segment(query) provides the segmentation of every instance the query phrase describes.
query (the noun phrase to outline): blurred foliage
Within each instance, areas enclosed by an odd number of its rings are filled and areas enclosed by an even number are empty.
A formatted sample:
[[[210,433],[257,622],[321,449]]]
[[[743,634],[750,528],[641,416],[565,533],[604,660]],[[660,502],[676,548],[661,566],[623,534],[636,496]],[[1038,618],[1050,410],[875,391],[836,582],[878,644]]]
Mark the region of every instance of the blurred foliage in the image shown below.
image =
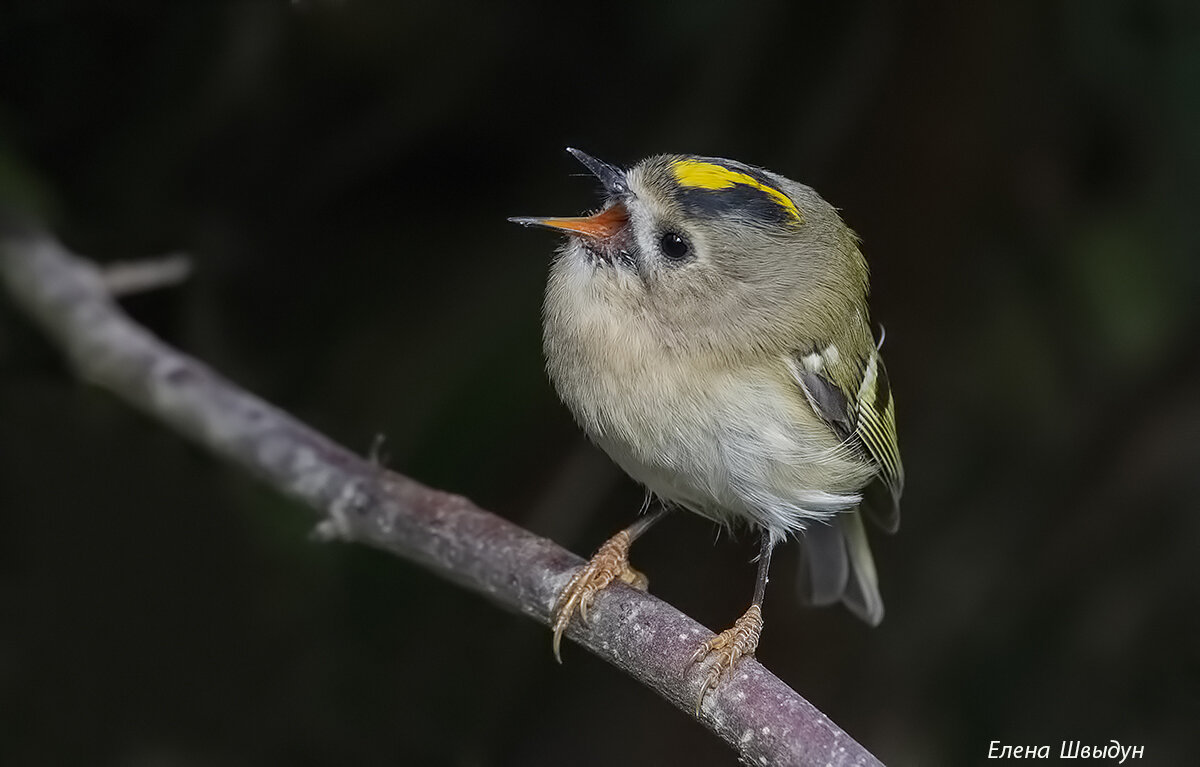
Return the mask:
[[[539,303],[553,238],[507,225],[506,215],[575,214],[597,200],[562,147],[570,144],[622,165],[662,150],[717,154],[763,165],[812,184],[844,211],[872,262],[875,318],[885,324],[909,483],[900,535],[874,542],[889,618],[870,631],[839,610],[794,610],[788,552],[777,561],[760,658],[890,765],[980,763],[991,740],[1020,745],[1076,740],[1144,745],[1151,764],[1194,764],[1200,702],[1197,603],[1200,255],[1200,11],[1185,1],[818,3],[501,4],[338,1],[174,3],[11,0],[0,8],[0,205],[43,219],[74,249],[103,261],[186,250],[199,268],[187,286],[127,300],[127,309],[161,336],[354,448],[385,433],[392,467],[475,500],[584,554],[632,517],[641,493],[583,441],[541,374]],[[554,665],[547,632],[400,561],[361,548],[310,544],[307,514],[70,375],[57,355],[6,303],[0,303],[0,760],[6,764],[729,764],[733,756],[671,707],[575,648]],[[635,553],[655,592],[714,628],[729,624],[752,591],[751,541],[714,538],[709,524],[682,516],[653,531]]]

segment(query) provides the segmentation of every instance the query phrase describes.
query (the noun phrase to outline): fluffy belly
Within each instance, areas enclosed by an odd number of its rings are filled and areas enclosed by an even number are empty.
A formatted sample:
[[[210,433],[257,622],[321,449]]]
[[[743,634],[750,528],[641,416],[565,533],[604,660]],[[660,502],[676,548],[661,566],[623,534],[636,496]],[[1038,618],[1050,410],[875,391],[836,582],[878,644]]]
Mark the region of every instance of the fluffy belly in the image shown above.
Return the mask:
[[[857,492],[871,475],[867,465],[843,447],[808,409],[799,391],[791,392],[789,381],[764,368],[706,375],[707,388],[696,388],[694,368],[685,375],[673,375],[670,367],[659,363],[653,376],[629,376],[615,381],[611,373],[593,376],[583,391],[560,385],[560,393],[590,436],[633,478],[663,499],[725,524],[746,524],[767,530],[776,541],[803,527],[806,523],[855,506],[860,499]]]

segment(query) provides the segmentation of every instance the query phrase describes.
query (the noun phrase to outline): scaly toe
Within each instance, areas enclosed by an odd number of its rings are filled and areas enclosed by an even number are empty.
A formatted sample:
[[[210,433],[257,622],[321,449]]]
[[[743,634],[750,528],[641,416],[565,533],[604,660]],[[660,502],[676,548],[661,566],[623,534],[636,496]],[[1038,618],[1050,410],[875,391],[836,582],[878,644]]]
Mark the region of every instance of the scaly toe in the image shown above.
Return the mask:
[[[553,613],[553,640],[552,645],[556,659],[561,663],[561,639],[576,612],[585,627],[588,622],[588,613],[597,592],[605,588],[616,578],[635,586],[646,583],[645,577],[629,566],[627,558],[628,549],[631,542],[627,532],[622,531],[601,546],[591,560],[576,572],[561,593]]]
[[[699,663],[703,659],[717,647],[717,641],[721,639],[724,635],[720,635],[702,643],[694,653],[691,659],[691,664]]]
[[[693,655],[691,663],[695,664],[715,652],[715,656],[699,692],[695,712],[698,717],[705,696],[719,684],[723,677],[727,675],[743,656],[753,656],[757,647],[763,624],[760,607],[752,605],[742,617],[737,620],[731,628],[704,642]]]

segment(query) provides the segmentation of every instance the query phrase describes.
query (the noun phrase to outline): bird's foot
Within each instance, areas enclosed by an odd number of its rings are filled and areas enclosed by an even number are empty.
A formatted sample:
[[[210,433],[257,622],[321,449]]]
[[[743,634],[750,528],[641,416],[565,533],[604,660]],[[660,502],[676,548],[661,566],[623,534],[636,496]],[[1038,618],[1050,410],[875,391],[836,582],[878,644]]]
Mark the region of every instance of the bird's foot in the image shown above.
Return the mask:
[[[736,664],[744,656],[753,656],[764,626],[760,606],[754,603],[731,627],[720,634],[704,642],[693,655],[691,662],[695,664],[714,653],[714,659],[699,693],[695,714],[699,715],[704,698]]]
[[[621,531],[603,544],[587,564],[577,571],[561,593],[553,614],[553,650],[556,658],[561,664],[560,645],[562,636],[576,610],[583,624],[587,625],[587,613],[592,604],[595,594],[609,585],[615,578],[643,591],[648,588],[648,579],[644,574],[629,565],[628,553],[632,540],[627,531]]]

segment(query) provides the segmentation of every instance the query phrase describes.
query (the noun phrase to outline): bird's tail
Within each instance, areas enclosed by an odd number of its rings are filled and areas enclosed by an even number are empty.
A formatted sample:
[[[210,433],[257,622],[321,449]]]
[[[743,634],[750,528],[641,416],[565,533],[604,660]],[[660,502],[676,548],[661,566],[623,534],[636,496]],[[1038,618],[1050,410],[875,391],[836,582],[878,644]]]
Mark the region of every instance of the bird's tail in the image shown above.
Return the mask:
[[[837,514],[827,522],[811,524],[805,531],[802,538],[802,559],[799,577],[799,588],[801,599],[805,604],[822,606],[841,601],[857,616],[873,627],[883,619],[884,609],[879,592],[875,567],[860,513],[856,510]]]

